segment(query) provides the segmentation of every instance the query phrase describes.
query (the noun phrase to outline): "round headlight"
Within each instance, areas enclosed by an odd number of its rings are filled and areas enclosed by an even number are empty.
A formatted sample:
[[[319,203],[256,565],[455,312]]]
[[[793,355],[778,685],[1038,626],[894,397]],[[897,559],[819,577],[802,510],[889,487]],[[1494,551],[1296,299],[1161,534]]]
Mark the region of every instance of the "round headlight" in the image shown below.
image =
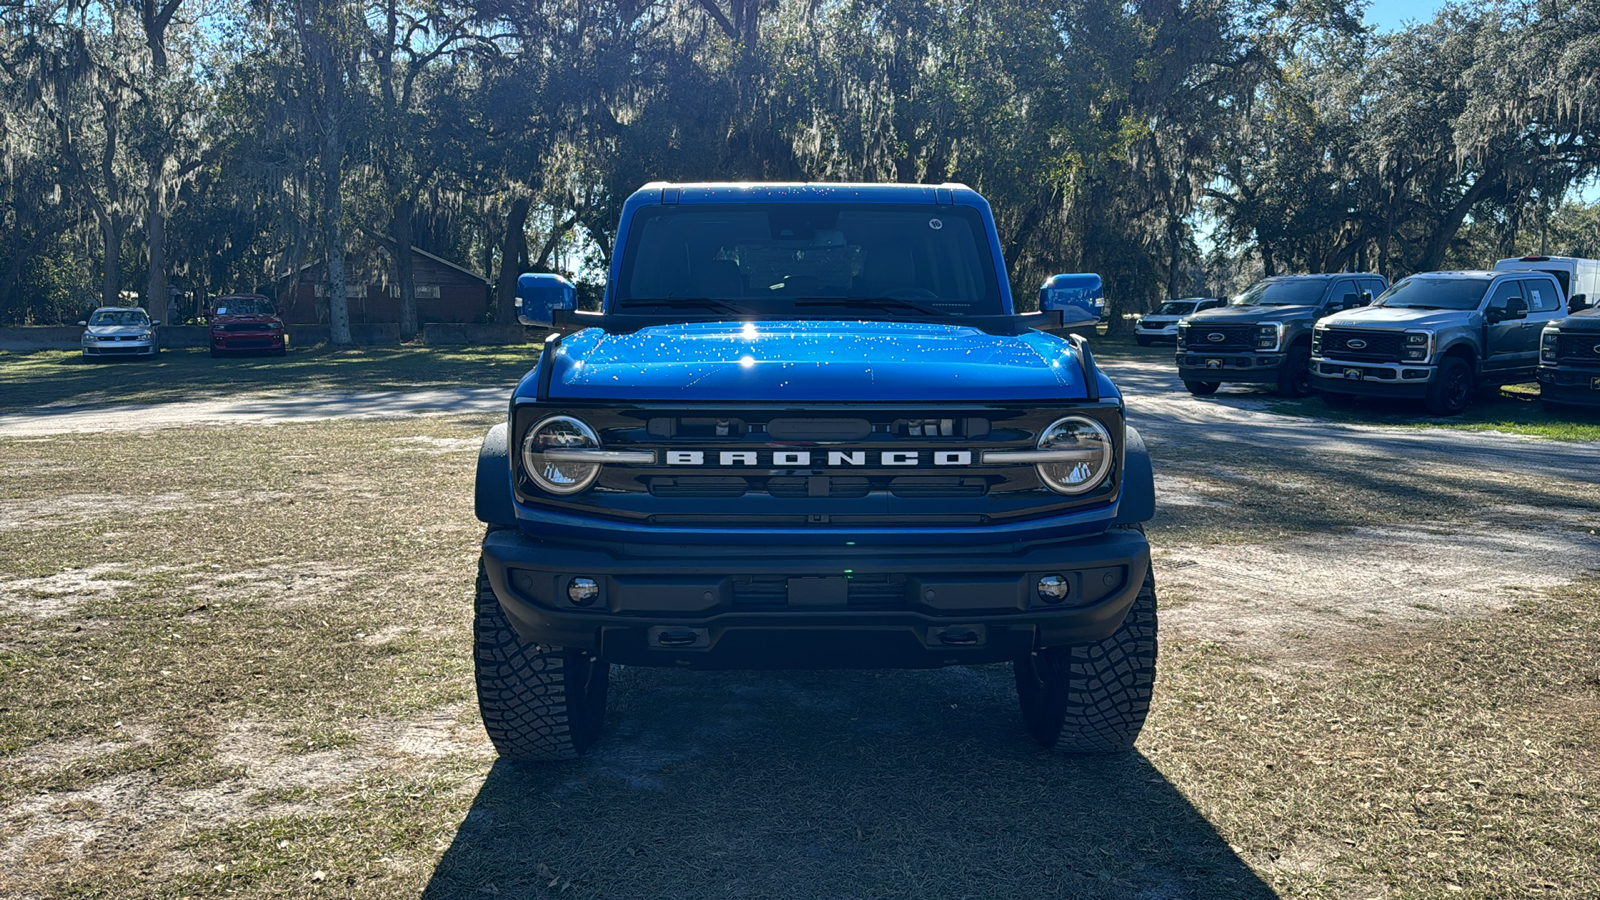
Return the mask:
[[[1060,451],[1061,461],[1040,462],[1036,467],[1041,480],[1051,489],[1059,493],[1073,495],[1085,493],[1099,485],[1111,471],[1114,457],[1111,437],[1104,427],[1091,419],[1073,416],[1058,420],[1045,429],[1037,445],[1040,451]]]
[[[578,462],[548,459],[545,452],[549,450],[600,449],[600,441],[592,428],[580,420],[569,416],[552,416],[540,421],[527,432],[522,444],[522,458],[526,472],[540,488],[550,493],[561,495],[576,494],[590,487],[599,475],[601,466],[596,462]]]

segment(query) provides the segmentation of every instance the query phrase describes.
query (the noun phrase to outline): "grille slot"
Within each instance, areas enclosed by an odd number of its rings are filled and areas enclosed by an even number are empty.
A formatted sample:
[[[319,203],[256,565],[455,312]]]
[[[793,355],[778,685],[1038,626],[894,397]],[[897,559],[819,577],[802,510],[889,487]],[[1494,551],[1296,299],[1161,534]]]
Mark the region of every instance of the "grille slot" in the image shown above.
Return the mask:
[[[731,498],[744,496],[749,486],[746,478],[734,476],[680,476],[676,477],[656,477],[649,479],[649,489],[652,496],[667,497]]]
[[[888,488],[895,496],[905,498],[978,497],[986,495],[988,486],[986,479],[978,477],[942,476],[903,476],[892,479]]]
[[[260,323],[233,323],[220,326],[222,331],[231,333],[240,332],[266,332],[272,330],[270,324]]]
[[[1403,333],[1329,329],[1323,333],[1321,341],[1321,353],[1325,357],[1362,361],[1401,362],[1405,337]],[[1364,344],[1364,346],[1351,348],[1350,341]]]
[[[848,576],[848,608],[854,610],[894,610],[907,608],[907,581],[904,575],[874,574]],[[788,576],[776,575],[737,576],[733,580],[733,605],[736,610],[780,610],[788,608]]]
[[[1196,323],[1191,323],[1187,333],[1188,348],[1190,352],[1203,353],[1212,350],[1228,351],[1251,350],[1255,348],[1254,336],[1258,325],[1217,325],[1207,326]],[[1223,336],[1221,340],[1213,340],[1210,336],[1214,334],[1219,334]]]
[[[1559,362],[1585,365],[1600,366],[1600,353],[1595,350],[1600,344],[1600,332],[1584,334],[1558,334],[1556,352]]]

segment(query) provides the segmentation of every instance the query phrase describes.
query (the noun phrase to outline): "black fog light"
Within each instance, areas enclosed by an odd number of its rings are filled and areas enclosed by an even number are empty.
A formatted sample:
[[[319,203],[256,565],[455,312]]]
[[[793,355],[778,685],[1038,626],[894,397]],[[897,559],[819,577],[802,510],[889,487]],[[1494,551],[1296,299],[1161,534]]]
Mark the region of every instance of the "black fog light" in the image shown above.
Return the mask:
[[[1070,592],[1070,583],[1061,575],[1048,575],[1040,579],[1037,586],[1037,592],[1040,599],[1047,603],[1056,604],[1063,602],[1068,596]]]
[[[570,601],[577,606],[589,606],[599,597],[600,589],[595,579],[584,577],[579,577],[571,580],[568,585],[567,592]]]

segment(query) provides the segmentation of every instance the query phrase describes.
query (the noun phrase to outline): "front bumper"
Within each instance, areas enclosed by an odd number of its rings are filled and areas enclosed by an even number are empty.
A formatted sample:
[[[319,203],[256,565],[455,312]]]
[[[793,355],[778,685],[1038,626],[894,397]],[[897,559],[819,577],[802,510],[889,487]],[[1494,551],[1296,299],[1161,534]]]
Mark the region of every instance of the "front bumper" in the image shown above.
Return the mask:
[[[100,341],[92,343],[82,342],[82,352],[85,357],[94,356],[130,356],[153,355],[157,352],[158,343],[154,339],[142,341]]]
[[[1247,351],[1225,351],[1209,354],[1191,349],[1184,349],[1177,352],[1176,361],[1180,376],[1185,381],[1266,383],[1276,384],[1287,354],[1280,352],[1262,353]]]
[[[1413,363],[1382,363],[1340,360],[1317,357],[1312,360],[1311,368],[1315,390],[1326,393],[1417,399],[1425,397],[1437,371],[1436,366]]]
[[[286,347],[284,331],[258,332],[210,333],[210,349],[226,352],[264,350],[280,350]]]
[[[910,668],[1006,661],[1042,647],[1090,643],[1109,637],[1121,625],[1150,567],[1149,545],[1141,533],[1122,529],[1074,541],[972,548],[962,551],[907,549],[672,546],[572,544],[507,529],[490,532],[483,541],[482,562],[497,598],[522,640],[584,649],[612,662],[634,665],[717,668]],[[1066,602],[1051,606],[1038,598],[1035,585],[1046,575],[1062,575],[1072,586]],[[575,606],[567,597],[567,586],[579,576],[597,581],[601,596],[588,609]]]
[[[1542,366],[1537,373],[1541,399],[1556,403],[1575,406],[1589,406],[1600,407],[1600,370]]]

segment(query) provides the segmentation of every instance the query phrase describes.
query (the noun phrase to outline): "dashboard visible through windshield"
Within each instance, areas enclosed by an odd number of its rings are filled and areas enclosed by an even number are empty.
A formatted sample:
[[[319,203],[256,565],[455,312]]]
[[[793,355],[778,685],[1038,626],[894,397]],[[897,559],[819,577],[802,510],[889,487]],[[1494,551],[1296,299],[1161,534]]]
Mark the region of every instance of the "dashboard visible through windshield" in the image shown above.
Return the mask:
[[[1399,308],[1435,309],[1466,311],[1476,310],[1491,282],[1485,278],[1463,278],[1412,276],[1400,281],[1378,298],[1373,305],[1378,307]]]
[[[828,316],[839,310],[872,309],[874,313],[928,316],[1001,315],[1003,306],[985,228],[977,209],[965,207],[807,203],[744,204],[645,207],[636,214],[626,243],[614,304],[637,313],[654,308],[698,308],[734,314]]]

